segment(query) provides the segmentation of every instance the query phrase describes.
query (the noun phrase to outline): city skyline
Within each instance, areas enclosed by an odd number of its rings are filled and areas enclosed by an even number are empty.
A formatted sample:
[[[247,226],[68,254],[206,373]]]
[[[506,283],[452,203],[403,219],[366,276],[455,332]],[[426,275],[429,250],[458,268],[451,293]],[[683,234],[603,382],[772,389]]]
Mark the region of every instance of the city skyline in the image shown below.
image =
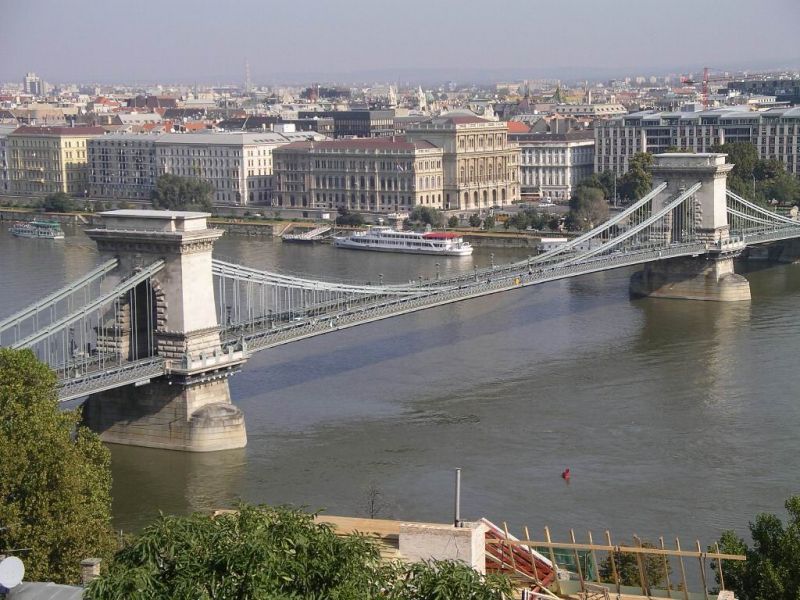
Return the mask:
[[[231,83],[244,80],[245,61],[249,62],[254,85],[308,81],[437,80],[487,81],[508,78],[543,77],[573,79],[682,71],[709,66],[724,70],[793,67],[800,61],[793,30],[800,19],[800,6],[790,0],[773,0],[755,5],[741,1],[726,3],[725,7],[679,0],[656,17],[630,0],[612,0],[602,3],[572,0],[554,5],[517,1],[504,4],[504,14],[491,14],[491,5],[476,1],[425,3],[413,0],[389,13],[363,0],[345,0],[335,3],[314,2],[300,10],[293,6],[244,0],[225,13],[212,3],[181,0],[161,6],[158,14],[85,0],[67,5],[45,0],[8,5],[0,31],[0,80],[17,80],[32,70],[48,81],[113,82]],[[760,26],[766,14],[769,27]]]

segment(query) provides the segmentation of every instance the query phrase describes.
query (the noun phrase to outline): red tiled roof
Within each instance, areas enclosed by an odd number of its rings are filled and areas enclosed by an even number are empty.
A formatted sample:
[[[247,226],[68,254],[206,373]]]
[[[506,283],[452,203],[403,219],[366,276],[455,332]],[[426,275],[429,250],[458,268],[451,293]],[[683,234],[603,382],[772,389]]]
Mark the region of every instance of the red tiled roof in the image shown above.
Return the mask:
[[[530,133],[530,127],[524,123],[517,121],[508,121],[507,123],[508,133]]]
[[[101,135],[106,132],[102,127],[92,126],[76,126],[74,127],[60,126],[40,127],[38,126],[22,126],[13,131],[12,135],[48,135],[71,136],[97,135]]]

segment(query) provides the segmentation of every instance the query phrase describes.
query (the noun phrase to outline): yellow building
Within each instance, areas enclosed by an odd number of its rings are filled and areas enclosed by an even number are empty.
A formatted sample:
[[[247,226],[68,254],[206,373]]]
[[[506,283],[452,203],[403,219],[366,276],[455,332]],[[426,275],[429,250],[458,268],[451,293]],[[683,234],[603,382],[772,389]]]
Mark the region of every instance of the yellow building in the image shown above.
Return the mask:
[[[79,126],[75,127],[48,127],[22,126],[9,134],[7,142],[9,181],[9,191],[14,194],[27,195],[45,195],[56,192],[64,192],[71,195],[84,195],[88,189],[89,173],[87,158],[87,140],[104,134],[105,130],[100,127]]]

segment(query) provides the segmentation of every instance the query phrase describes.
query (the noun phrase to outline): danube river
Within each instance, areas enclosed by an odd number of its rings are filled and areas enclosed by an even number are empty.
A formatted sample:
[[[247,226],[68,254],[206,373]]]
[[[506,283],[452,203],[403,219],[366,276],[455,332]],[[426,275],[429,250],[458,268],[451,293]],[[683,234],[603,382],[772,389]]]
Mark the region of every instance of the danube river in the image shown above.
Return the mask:
[[[378,488],[385,503],[382,516],[413,520],[451,520],[453,467],[463,468],[462,516],[507,521],[514,532],[526,523],[537,537],[547,524],[562,541],[572,526],[581,538],[591,528],[597,537],[608,527],[619,541],[635,533],[651,539],[659,535],[711,543],[725,527],[745,532],[748,521],[761,511],[781,511],[784,498],[800,491],[799,443],[800,266],[766,265],[747,273],[754,297],[751,303],[725,304],[664,300],[630,300],[626,289],[631,270],[619,270],[518,290],[383,321],[260,352],[231,381],[231,397],[246,415],[249,445],[240,451],[196,455],[128,447],[112,447],[115,525],[128,530],[139,528],[160,511],[178,513],[230,506],[240,498],[254,502],[299,504],[337,514],[364,514],[369,487]],[[470,258],[451,259],[338,250],[329,246],[282,245],[278,240],[226,236],[217,244],[218,255],[250,265],[322,277],[391,282],[434,276],[437,259],[443,272],[489,265],[491,251],[480,249]],[[93,243],[72,227],[63,242],[17,239],[0,232],[0,315],[7,314],[90,269],[99,259]],[[525,251],[494,250],[496,263],[524,257]],[[573,474],[568,484],[559,475],[568,466]]]

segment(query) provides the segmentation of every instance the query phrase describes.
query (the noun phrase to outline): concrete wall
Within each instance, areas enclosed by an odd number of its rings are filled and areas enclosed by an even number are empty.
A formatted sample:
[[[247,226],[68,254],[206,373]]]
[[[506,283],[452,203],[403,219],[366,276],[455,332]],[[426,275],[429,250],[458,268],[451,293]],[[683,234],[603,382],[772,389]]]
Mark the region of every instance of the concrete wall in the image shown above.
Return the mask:
[[[434,560],[457,560],[462,561],[481,573],[485,573],[485,535],[488,527],[481,523],[463,523],[463,527],[434,524],[402,523],[400,527],[399,542],[399,551],[403,558],[411,561]]]

